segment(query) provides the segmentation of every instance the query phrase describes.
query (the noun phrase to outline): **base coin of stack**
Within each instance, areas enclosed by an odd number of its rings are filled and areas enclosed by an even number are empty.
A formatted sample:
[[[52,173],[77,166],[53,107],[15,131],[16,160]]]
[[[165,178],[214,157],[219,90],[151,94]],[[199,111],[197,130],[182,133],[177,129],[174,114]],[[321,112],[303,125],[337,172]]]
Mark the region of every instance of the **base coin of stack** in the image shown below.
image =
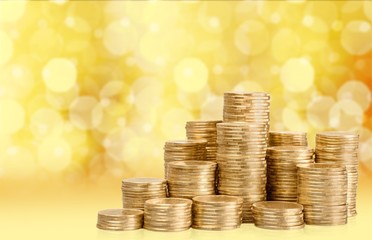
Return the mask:
[[[216,124],[221,122],[223,121],[216,120],[214,121],[188,121],[186,124],[186,134],[188,139],[193,140],[205,140],[207,141],[206,148],[206,160],[211,161],[216,161],[217,145],[216,141],[217,139],[217,133]]]
[[[142,228],[144,212],[141,210],[135,209],[125,208],[123,209],[112,209],[102,210],[98,212],[97,228],[104,230],[121,231],[130,230],[134,230]]]
[[[183,231],[189,229],[192,223],[192,202],[190,199],[178,198],[159,198],[155,199],[150,199],[145,202],[144,217],[144,228],[149,230],[170,232],[173,231]]]
[[[240,227],[242,220],[242,209],[243,199],[239,197],[230,196],[222,195],[213,195],[209,196],[198,196],[193,198],[193,207],[192,205],[193,220],[192,227],[196,229],[211,230],[225,230],[234,229]]]
[[[239,122],[230,122],[226,123],[221,123],[217,124],[217,134],[218,150],[217,154],[218,172],[218,193],[223,195],[240,196],[244,199],[243,208],[243,222],[253,222],[251,210],[251,204],[258,201],[266,200],[266,161],[265,159],[267,146],[266,141],[267,132],[266,131],[266,124]]]
[[[358,157],[359,139],[359,135],[355,133],[349,132],[324,132],[316,135],[316,162],[321,163],[333,163],[342,164],[346,166],[348,182],[347,192],[348,214],[349,217],[355,216],[357,214],[356,207],[356,199],[358,180]]]
[[[165,177],[167,177],[167,163],[174,161],[191,161],[195,160],[200,161],[206,161],[206,149],[207,141],[201,139],[199,140],[180,140],[168,141],[165,143],[164,150],[165,173]]]
[[[297,202],[297,164],[306,164],[314,162],[313,156],[314,152],[313,149],[303,146],[276,146],[274,147],[268,147],[267,152],[266,161],[267,159],[267,191],[269,200],[284,201]]]
[[[168,172],[167,176],[169,195],[170,197],[191,198],[195,197],[193,196],[211,195],[215,194],[215,178],[217,166],[217,162],[207,161],[176,161],[168,163]]]
[[[311,164],[301,164],[297,165],[298,169],[298,202],[304,206],[304,220],[306,224],[319,225],[341,225],[347,223],[347,175],[345,166],[337,164],[317,163]]]
[[[144,209],[144,204],[146,200],[154,198],[163,198],[167,196],[167,184],[165,179],[155,178],[130,178],[122,180],[122,192],[123,208],[129,208]]]
[[[307,137],[307,133],[305,132],[299,132],[279,131],[270,131],[269,134],[269,139],[268,146],[308,146]]]
[[[252,210],[254,221],[255,226],[266,229],[281,230],[299,229],[304,227],[303,212],[303,206],[300,204],[291,202],[279,201],[263,201],[261,202],[257,202],[252,204]]]

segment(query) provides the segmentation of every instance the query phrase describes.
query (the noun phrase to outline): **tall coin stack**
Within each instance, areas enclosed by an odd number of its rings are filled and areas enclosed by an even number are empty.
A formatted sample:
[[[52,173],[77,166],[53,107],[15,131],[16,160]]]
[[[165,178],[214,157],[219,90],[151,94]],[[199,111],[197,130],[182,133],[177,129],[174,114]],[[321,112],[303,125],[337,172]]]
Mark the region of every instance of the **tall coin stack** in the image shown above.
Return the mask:
[[[308,146],[307,137],[307,133],[305,132],[299,132],[279,131],[270,131],[269,134],[269,139],[268,146]]]
[[[199,160],[206,161],[206,150],[207,140],[176,140],[174,141],[168,141],[165,143],[164,150],[165,173],[165,177],[167,177],[167,163],[174,161],[188,161]]]
[[[159,198],[155,199],[151,199],[145,202],[144,217],[144,228],[149,230],[170,232],[171,231],[183,231],[189,229],[192,223],[192,202],[190,199],[178,198]]]
[[[142,210],[134,209],[128,209],[111,209],[103,210],[98,212],[97,228],[104,230],[121,231],[130,230],[134,230],[142,228],[143,222],[143,217],[144,213]]]
[[[303,212],[303,206],[300,204],[291,202],[279,201],[265,201],[261,202],[257,202],[252,204],[252,209],[254,220],[255,226],[262,228],[276,230],[282,230],[299,229],[304,227]]]
[[[132,208],[139,209],[143,210],[145,201],[149,199],[156,198],[163,198],[167,196],[167,192],[166,188],[167,184],[165,179],[153,178],[131,178],[122,180],[122,192],[123,208]]]
[[[358,134],[350,132],[324,132],[316,135],[316,162],[323,163],[333,163],[342,164],[346,166],[348,184],[347,189],[348,216],[351,217],[357,215],[356,206],[356,199],[358,180],[358,158],[359,136]]]
[[[341,225],[347,223],[347,175],[345,166],[337,164],[317,163],[311,164],[301,164],[297,165],[298,169],[298,202],[304,206],[304,219],[306,224],[319,225]]]
[[[193,198],[193,204],[192,208],[193,218],[193,222],[192,227],[196,229],[211,230],[227,230],[234,229],[240,227],[242,220],[242,209],[243,199],[239,197],[230,196],[222,195],[212,195],[210,196],[198,196]]]
[[[297,146],[276,146],[274,147],[268,147],[267,152],[266,161],[267,159],[267,184],[268,198],[269,200],[297,202],[297,164],[306,164],[314,162],[313,157],[314,152],[312,148]]]
[[[215,195],[215,175],[217,166],[217,162],[207,161],[176,161],[168,163],[168,175],[167,175],[169,195],[171,197],[188,198],[192,198],[196,196],[211,195]]]
[[[224,95],[223,118],[223,122],[245,122],[262,123],[269,124],[270,116],[270,96],[268,93],[258,92],[245,93],[231,92],[225,92]]]
[[[206,160],[211,161],[216,161],[217,145],[217,131],[216,124],[222,122],[217,120],[215,121],[188,121],[186,124],[186,134],[188,139],[193,140],[198,140],[202,139],[207,141],[206,148]]]
[[[251,204],[258,201],[262,201],[266,199],[266,161],[265,159],[267,146],[266,143],[267,132],[265,123],[228,122],[217,124],[217,136],[218,150],[217,154],[218,172],[218,192],[223,195],[240,196],[244,199],[243,208],[243,222],[253,222],[251,210]]]

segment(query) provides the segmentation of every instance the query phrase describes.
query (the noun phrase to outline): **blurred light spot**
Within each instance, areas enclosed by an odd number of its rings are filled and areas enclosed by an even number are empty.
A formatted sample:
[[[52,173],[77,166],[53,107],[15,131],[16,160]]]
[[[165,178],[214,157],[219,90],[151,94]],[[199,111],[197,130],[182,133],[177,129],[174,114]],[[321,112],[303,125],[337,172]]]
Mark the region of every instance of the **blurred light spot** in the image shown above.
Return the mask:
[[[65,110],[69,108],[72,102],[73,101],[78,97],[79,93],[79,89],[78,85],[75,85],[67,91],[65,92],[56,92],[49,90],[46,91],[45,97],[48,103],[53,107],[59,110]]]
[[[304,26],[309,27],[313,25],[314,21],[313,17],[309,15],[308,15],[304,16],[304,17],[302,22]]]
[[[363,3],[363,10],[365,15],[369,20],[370,21],[372,22],[372,1],[369,1],[365,0]]]
[[[345,100],[349,99],[355,101],[364,111],[368,109],[370,105],[371,101],[371,91],[367,85],[360,81],[352,80],[344,83],[339,89],[337,94],[338,100]]]
[[[14,100],[8,99],[4,100],[0,100],[0,133],[5,134],[13,134],[17,132],[24,126],[25,120],[25,113],[23,108],[21,104]]]
[[[70,60],[63,58],[54,58],[49,61],[44,67],[42,73],[44,82],[49,89],[56,92],[65,92],[71,89],[75,85],[77,76],[77,71],[75,66]]]
[[[30,128],[35,137],[40,138],[44,138],[48,136],[58,136],[62,134],[63,130],[63,120],[59,112],[51,108],[41,108],[35,112],[32,116],[30,122]]]
[[[344,99],[346,100],[341,100],[334,104],[332,108],[330,109],[329,114],[330,121],[329,124],[332,128],[340,130],[346,130],[344,131],[350,130],[361,125],[363,121],[363,110],[359,104],[354,101],[349,99]]]
[[[0,23],[5,23],[12,22],[16,21],[22,17],[24,13],[26,7],[27,1],[19,0],[17,1],[0,1]]]
[[[89,96],[82,96],[75,99],[70,106],[69,117],[73,125],[80,129],[84,130],[91,129],[97,127],[101,123],[103,115],[103,111],[101,106],[96,98]]]
[[[221,96],[217,96],[211,95],[202,103],[201,108],[201,114],[200,119],[205,120],[218,120],[222,119],[223,105],[223,97]]]
[[[185,58],[179,62],[176,66],[174,70],[174,78],[176,83],[180,90],[187,92],[196,92],[200,90],[207,84],[208,78],[208,69],[204,62],[199,59],[195,58]]]
[[[115,21],[110,24],[105,28],[103,36],[103,43],[107,50],[112,54],[118,56],[124,55],[128,53],[133,51],[137,45],[138,41],[138,34],[136,28],[130,24],[125,21]]]
[[[69,166],[71,160],[72,151],[70,145],[63,139],[55,138],[46,139],[39,147],[38,150],[38,160],[40,165],[47,170],[54,171],[58,172],[63,170]]]
[[[106,83],[103,87],[100,92],[100,97],[103,98],[108,98],[113,97],[121,93],[123,89],[124,85],[123,81],[115,80],[114,80]]]
[[[314,69],[307,59],[303,58],[292,58],[287,61],[284,65],[281,70],[280,78],[285,88],[293,92],[301,92],[305,91],[311,87],[313,83],[314,79]]]
[[[353,55],[362,55],[366,53],[372,49],[372,32],[370,23],[366,21],[355,20],[349,22],[343,30],[341,36],[341,43],[345,50],[349,53]]]
[[[276,33],[272,39],[271,48],[271,53],[275,60],[282,62],[298,54],[301,48],[301,41],[298,35],[292,29],[288,28],[280,28]]]
[[[35,172],[36,169],[35,158],[31,151],[26,148],[21,146],[14,145],[8,147],[5,152],[1,152],[0,155],[1,160],[0,161],[0,166],[4,171],[4,173],[8,178],[13,179],[24,178],[32,176]]]
[[[272,14],[270,19],[272,23],[276,24],[280,22],[281,21],[281,17],[279,13],[277,12],[276,12]]]
[[[258,82],[246,80],[247,81],[242,81],[237,84],[233,89],[233,91],[240,92],[264,92],[264,90],[262,86]]]
[[[261,22],[256,20],[247,20],[241,24],[235,32],[235,36],[234,41],[236,46],[243,54],[253,56],[260,54],[267,48],[270,42],[270,35],[268,30],[265,25]]]
[[[13,42],[11,38],[9,37],[7,33],[1,30],[0,31],[0,65],[2,65],[8,62],[11,58],[13,54]]]
[[[308,128],[306,123],[302,120],[299,114],[294,109],[287,107],[285,107],[282,112],[282,120],[285,127],[287,129],[291,131],[303,131],[307,132]]]
[[[335,104],[335,100],[331,97],[327,96],[320,96],[313,98],[309,103],[307,109],[307,119],[312,126],[317,129],[322,130],[327,129],[329,126],[329,109]]]
[[[184,109],[180,108],[173,108],[165,112],[165,113],[162,117],[161,128],[162,132],[166,138],[171,139],[181,139],[185,138],[186,133],[185,130],[185,122],[190,120],[194,120],[192,114],[188,111]]]

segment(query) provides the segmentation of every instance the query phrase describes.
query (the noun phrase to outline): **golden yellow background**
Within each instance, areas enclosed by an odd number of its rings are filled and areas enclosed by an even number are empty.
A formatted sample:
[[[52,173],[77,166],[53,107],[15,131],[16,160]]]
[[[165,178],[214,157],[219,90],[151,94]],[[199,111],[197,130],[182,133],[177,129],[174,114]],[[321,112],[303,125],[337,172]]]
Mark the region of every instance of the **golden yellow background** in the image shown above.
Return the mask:
[[[330,239],[367,238],[372,212],[372,114],[371,99],[372,77],[372,1],[103,1],[0,1],[0,237],[7,239],[136,239],[175,238],[180,239],[255,238],[307,238]],[[314,146],[315,132],[330,130],[357,130],[360,134],[360,182],[358,200],[358,216],[350,220],[347,226],[325,228],[307,226],[304,230],[280,233],[258,229],[250,225],[243,225],[241,229],[221,233],[191,230],[183,233],[155,233],[143,230],[124,233],[107,233],[94,228],[98,209],[121,207],[120,179],[135,176],[163,176],[163,145],[165,140],[185,138],[185,121],[197,119],[222,119],[223,92],[232,91],[266,91],[272,95],[271,118],[271,129],[309,132],[309,145]]]

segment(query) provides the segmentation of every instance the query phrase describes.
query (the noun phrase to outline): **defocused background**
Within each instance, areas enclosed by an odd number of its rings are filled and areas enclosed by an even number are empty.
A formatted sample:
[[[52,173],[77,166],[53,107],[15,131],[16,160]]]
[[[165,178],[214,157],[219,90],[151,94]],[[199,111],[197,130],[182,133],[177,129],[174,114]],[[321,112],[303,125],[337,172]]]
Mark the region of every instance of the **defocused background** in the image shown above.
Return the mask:
[[[185,138],[185,121],[197,119],[222,119],[223,93],[227,91],[266,91],[272,95],[271,118],[271,130],[308,131],[310,144],[314,145],[315,132],[330,130],[357,130],[360,134],[360,178],[362,183],[372,179],[372,115],[371,99],[372,79],[372,1],[365,1],[171,1],[0,1],[0,186],[3,192],[20,192],[14,187],[35,185],[39,192],[48,192],[53,185],[74,187],[90,185],[94,188],[111,186],[120,204],[120,178],[136,176],[163,176],[163,145],[165,140]]]

